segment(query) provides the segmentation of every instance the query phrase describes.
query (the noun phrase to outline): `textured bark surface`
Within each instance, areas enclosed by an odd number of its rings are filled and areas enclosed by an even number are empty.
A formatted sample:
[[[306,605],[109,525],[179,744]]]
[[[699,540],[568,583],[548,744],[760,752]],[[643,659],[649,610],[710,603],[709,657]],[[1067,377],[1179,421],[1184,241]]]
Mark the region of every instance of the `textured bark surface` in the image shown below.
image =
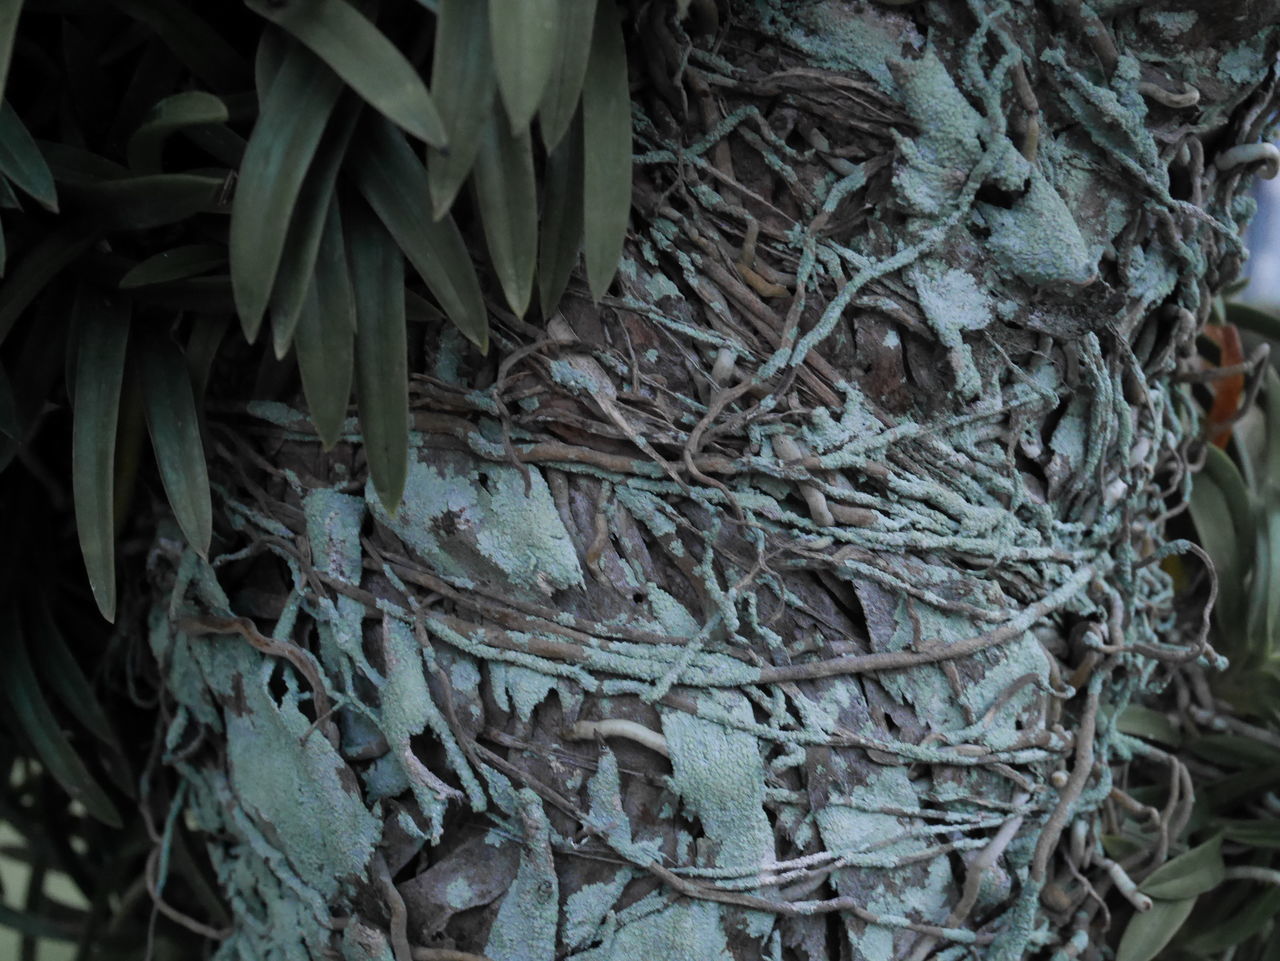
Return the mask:
[[[402,506],[389,515],[366,486],[358,434],[324,455],[299,413],[271,404],[220,427],[225,524],[211,565],[160,540],[151,639],[175,710],[166,759],[180,771],[237,920],[219,958],[410,958],[414,946],[513,960],[1016,958],[1085,932],[1092,952],[1105,935],[1093,888],[1108,890],[1097,839],[1114,763],[1133,748],[1109,720],[1137,689],[1162,683],[1170,663],[1208,657],[1198,612],[1180,617],[1163,559],[1165,513],[1181,501],[1197,425],[1178,372],[1216,289],[1239,268],[1244,174],[1268,153],[1232,150],[1258,141],[1271,118],[1276,34],[1269,5],[1101,3],[806,2],[739,4],[718,28],[701,4],[683,28],[662,3],[640,8],[633,27],[638,142],[636,212],[621,283],[598,305],[581,290],[545,325],[496,314],[494,356],[478,358],[449,330],[418,331],[413,461]],[[1188,815],[1185,795],[1161,814],[1171,835]]]

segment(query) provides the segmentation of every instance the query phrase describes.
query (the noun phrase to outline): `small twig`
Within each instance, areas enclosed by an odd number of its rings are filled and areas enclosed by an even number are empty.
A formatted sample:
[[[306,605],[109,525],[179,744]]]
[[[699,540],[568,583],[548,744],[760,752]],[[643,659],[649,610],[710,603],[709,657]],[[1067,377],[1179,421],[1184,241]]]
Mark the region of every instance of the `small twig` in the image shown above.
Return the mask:
[[[670,757],[669,749],[664,736],[636,722],[623,719],[607,719],[599,721],[580,721],[574,724],[567,736],[569,740],[589,740],[597,737],[622,737],[636,742],[666,757]]]

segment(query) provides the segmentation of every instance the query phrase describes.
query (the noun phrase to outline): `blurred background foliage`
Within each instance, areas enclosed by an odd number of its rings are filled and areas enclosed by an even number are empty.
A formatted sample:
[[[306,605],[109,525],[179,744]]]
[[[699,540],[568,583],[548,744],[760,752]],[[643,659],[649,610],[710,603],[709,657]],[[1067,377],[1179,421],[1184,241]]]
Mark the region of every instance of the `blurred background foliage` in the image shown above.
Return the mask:
[[[1145,705],[1131,706],[1117,721],[1129,739],[1134,761],[1123,771],[1118,803],[1109,811],[1112,833],[1103,838],[1105,853],[1122,869],[1143,878],[1128,894],[1137,907],[1118,944],[1117,961],[1148,961],[1152,958],[1269,961],[1280,959],[1280,485],[1280,380],[1273,353],[1280,344],[1280,310],[1258,306],[1261,298],[1238,285],[1215,303],[1213,321],[1200,337],[1201,370],[1190,379],[1205,425],[1186,515],[1180,522],[1212,560],[1217,598],[1212,617],[1211,644],[1229,662],[1217,671],[1190,664],[1173,675],[1168,689]],[[1210,574],[1170,561],[1175,579],[1210,592]],[[1141,866],[1154,850],[1177,855],[1145,878]]]
[[[162,746],[153,692],[139,689],[146,639],[112,634],[107,621],[129,621],[130,593],[117,591],[117,558],[140,573],[159,504],[167,501],[187,541],[204,553],[213,534],[203,419],[207,405],[302,396],[326,446],[358,428],[348,416],[353,395],[373,485],[388,508],[400,501],[409,444],[407,348],[416,322],[443,316],[481,353],[488,348],[490,318],[539,322],[553,315],[576,267],[598,300],[615,274],[631,208],[631,116],[623,10],[612,0],[250,0],[0,0],[0,522],[7,550],[0,562],[0,686],[0,763],[6,776],[0,802],[1,925],[18,933],[12,957],[139,957],[193,957],[193,925],[179,906],[198,903],[201,917],[226,917],[182,824],[174,787],[148,775]],[[672,16],[687,14],[688,0],[672,0]]]

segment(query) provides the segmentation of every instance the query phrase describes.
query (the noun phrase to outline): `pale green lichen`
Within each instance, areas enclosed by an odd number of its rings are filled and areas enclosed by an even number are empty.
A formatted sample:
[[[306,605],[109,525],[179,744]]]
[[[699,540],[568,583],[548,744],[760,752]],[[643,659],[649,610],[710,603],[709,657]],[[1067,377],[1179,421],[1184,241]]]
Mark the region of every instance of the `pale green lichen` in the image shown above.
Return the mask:
[[[556,590],[582,585],[582,573],[574,546],[555,507],[545,480],[535,472],[526,478],[514,467],[484,462],[464,454],[450,453],[432,457],[432,464],[415,459],[410,464],[402,503],[395,515],[388,515],[374,496],[368,498],[378,519],[401,537],[421,557],[460,587],[474,587],[478,576],[528,597],[546,597]]]
[[[526,787],[517,792],[526,830],[525,846],[515,880],[503,899],[485,947],[485,954],[495,961],[544,961],[555,956],[558,909],[558,880],[555,872],[549,837],[550,828],[539,797]]]

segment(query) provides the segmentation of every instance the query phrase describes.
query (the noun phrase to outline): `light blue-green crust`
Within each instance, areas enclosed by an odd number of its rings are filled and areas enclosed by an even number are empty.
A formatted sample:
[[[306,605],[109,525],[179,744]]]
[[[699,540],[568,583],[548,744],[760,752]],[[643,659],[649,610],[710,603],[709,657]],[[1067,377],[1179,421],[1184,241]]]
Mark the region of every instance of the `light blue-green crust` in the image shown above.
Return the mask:
[[[1090,938],[1097,909],[1072,871],[1098,880],[1099,811],[1127,749],[1107,718],[1158,677],[1160,660],[1215,658],[1177,617],[1161,517],[1186,492],[1185,445],[1196,429],[1188,392],[1171,381],[1214,292],[1240,262],[1238,185],[1196,151],[1261,135],[1242,109],[1276,52],[1275,28],[1182,50],[1197,17],[1083,3],[1113,34],[1114,58],[1084,30],[1050,30],[1039,4],[758,0],[737,4],[727,46],[674,47],[710,93],[684,135],[636,102],[637,173],[647,184],[617,288],[601,307],[572,295],[561,308],[576,341],[540,339],[494,325],[498,367],[470,355],[455,335],[443,333],[414,392],[433,427],[415,433],[404,499],[393,513],[346,471],[358,424],[328,461],[302,415],[284,404],[256,404],[282,471],[250,492],[228,478],[213,565],[161,543],[172,589],[152,613],[149,641],[177,710],[168,743],[237,923],[218,959],[393,958],[407,944],[461,949],[499,961],[614,961],[896,959],[1016,959]],[[241,636],[179,625],[252,612],[262,634],[312,650],[325,690]],[[269,616],[240,605],[236,557],[274,564],[287,595]],[[1183,113],[1149,100],[1146,84],[1201,89],[1201,103]],[[966,867],[987,852],[993,864],[962,907]],[[175,749],[199,725],[215,746],[186,756]],[[726,61],[751,38],[752,73]],[[1074,829],[1085,853],[1058,845]],[[1093,717],[1093,738],[1070,736]]]

